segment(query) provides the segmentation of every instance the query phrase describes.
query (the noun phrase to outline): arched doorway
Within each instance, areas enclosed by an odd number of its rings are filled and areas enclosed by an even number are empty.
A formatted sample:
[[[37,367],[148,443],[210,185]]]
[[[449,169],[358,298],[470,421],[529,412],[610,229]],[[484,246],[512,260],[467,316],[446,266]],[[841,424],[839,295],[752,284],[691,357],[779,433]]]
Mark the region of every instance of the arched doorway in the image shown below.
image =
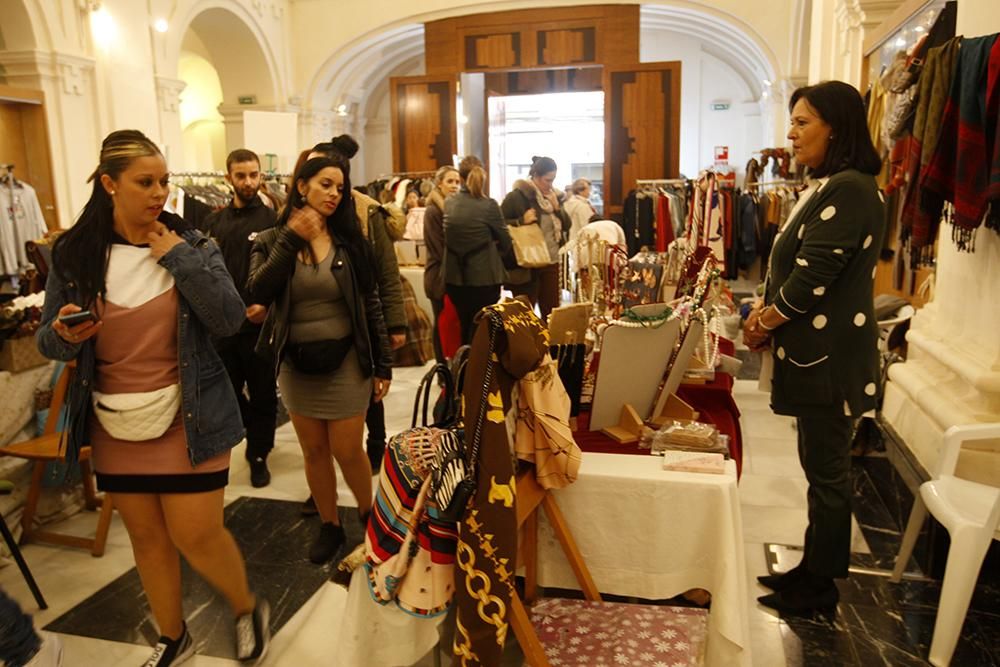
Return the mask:
[[[681,113],[681,171],[690,175],[711,162],[714,145],[728,144],[737,167],[750,151],[772,145],[781,127],[781,82],[787,75],[765,40],[747,23],[709,7],[642,5],[640,16],[640,62],[679,60],[685,62],[683,102]],[[391,77],[423,75],[424,27],[416,21],[442,18],[439,13],[399,17],[397,25],[380,32],[368,34],[338,49],[318,68],[306,91],[304,105],[313,115],[330,114],[334,126],[354,132],[361,144],[365,163],[369,168],[358,171],[370,178],[385,170],[392,145],[387,84]],[[711,102],[729,102],[729,111],[706,114],[706,109]],[[328,127],[317,128],[316,136],[305,137],[307,141],[329,136]],[[337,116],[337,108],[349,111],[348,117]],[[461,15],[461,8],[447,15]],[[670,45],[684,45],[683,51]]]
[[[171,45],[178,78],[186,85],[180,96],[179,111],[184,151],[183,168],[189,171],[210,171],[222,169],[229,151],[239,147],[250,147],[264,154],[274,148],[265,142],[261,146],[259,138],[249,137],[246,132],[245,111],[273,113],[281,100],[276,64],[267,39],[243,6],[234,2],[216,2],[214,6],[197,12],[185,23],[179,39]]]

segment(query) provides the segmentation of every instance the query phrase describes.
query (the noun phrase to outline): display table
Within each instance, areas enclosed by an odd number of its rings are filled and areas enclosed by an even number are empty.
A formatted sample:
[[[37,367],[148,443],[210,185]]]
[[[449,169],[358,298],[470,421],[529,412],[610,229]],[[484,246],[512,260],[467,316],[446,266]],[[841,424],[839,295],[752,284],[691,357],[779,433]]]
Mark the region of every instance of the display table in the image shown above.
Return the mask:
[[[553,493],[599,590],[603,593],[652,599],[667,599],[693,588],[704,588],[712,593],[706,665],[751,665],[745,556],[735,463],[727,460],[726,475],[663,472],[660,457],[613,454],[585,453],[576,483]],[[542,519],[539,528],[539,586],[569,589],[579,588],[548,522]]]

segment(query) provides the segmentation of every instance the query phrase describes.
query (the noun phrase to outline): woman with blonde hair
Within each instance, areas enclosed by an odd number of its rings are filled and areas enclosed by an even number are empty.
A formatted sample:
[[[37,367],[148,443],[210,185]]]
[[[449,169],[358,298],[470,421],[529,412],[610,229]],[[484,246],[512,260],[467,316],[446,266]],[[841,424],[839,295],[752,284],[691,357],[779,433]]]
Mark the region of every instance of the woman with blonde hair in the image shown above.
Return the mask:
[[[459,191],[461,181],[458,169],[449,165],[438,168],[434,178],[435,187],[428,196],[424,217],[423,229],[427,255],[424,272],[424,292],[432,304],[434,321],[433,334],[433,341],[436,360],[440,363],[445,361],[440,335],[438,320],[444,308],[445,287],[444,274],[445,243],[444,232],[444,212],[446,200]]]
[[[482,166],[471,167],[461,190],[446,202],[444,212],[445,268],[445,290],[457,310],[461,326],[463,345],[471,342],[474,318],[480,309],[497,302],[505,275],[502,256],[511,253],[511,238],[498,204],[486,194],[486,174]]]

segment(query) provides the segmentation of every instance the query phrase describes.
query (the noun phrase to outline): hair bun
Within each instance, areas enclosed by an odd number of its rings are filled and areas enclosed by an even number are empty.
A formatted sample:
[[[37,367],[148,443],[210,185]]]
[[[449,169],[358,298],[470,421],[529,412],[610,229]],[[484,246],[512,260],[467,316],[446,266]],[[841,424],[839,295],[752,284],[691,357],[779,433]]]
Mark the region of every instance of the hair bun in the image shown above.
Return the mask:
[[[330,142],[338,152],[348,159],[353,158],[357,153],[359,149],[359,145],[354,138],[347,134],[343,134],[333,138]]]
[[[540,160],[542,158],[540,156],[534,155],[536,156],[532,156],[531,159],[532,164],[533,164]]]

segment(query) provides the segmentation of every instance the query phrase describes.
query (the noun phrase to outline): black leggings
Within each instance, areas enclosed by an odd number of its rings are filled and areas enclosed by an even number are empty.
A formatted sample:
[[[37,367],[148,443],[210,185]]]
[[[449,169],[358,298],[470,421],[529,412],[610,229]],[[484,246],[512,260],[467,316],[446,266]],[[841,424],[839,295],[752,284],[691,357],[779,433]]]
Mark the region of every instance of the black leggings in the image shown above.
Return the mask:
[[[497,303],[500,296],[500,285],[474,286],[462,286],[447,284],[446,290],[457,311],[461,327],[462,345],[470,344],[474,330],[474,319],[477,313],[484,307]]]

